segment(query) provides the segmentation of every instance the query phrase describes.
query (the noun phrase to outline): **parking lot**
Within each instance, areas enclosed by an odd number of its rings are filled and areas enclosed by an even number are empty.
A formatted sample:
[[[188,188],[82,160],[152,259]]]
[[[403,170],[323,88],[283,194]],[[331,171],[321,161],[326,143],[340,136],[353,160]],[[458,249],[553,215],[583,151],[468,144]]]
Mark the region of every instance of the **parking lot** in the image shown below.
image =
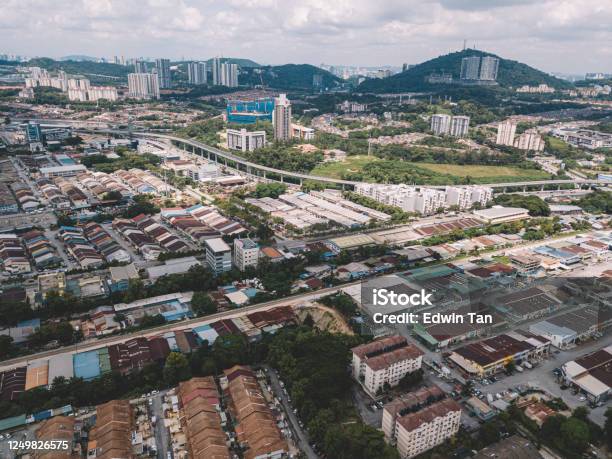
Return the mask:
[[[574,395],[570,389],[562,390],[553,372],[554,368],[559,368],[565,363],[595,350],[600,349],[612,344],[612,334],[608,334],[601,339],[589,342],[570,350],[560,351],[553,348],[549,359],[544,360],[531,370],[525,369],[522,373],[516,372],[509,376],[502,373],[496,376],[496,383],[484,385],[479,382],[475,382],[475,387],[481,390],[483,394],[490,394],[494,395],[520,385],[531,385],[547,392],[554,397],[562,397],[565,403],[572,409],[581,406],[588,406],[586,400],[581,400],[581,394]],[[605,420],[604,415],[609,403],[591,410],[589,417],[597,424],[603,426]]]

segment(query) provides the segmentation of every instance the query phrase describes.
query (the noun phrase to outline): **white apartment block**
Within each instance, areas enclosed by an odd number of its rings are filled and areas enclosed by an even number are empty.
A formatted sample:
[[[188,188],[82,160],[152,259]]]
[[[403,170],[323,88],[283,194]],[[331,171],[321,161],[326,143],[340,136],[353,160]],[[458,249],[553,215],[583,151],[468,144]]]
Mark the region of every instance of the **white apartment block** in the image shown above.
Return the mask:
[[[252,151],[258,148],[264,147],[266,143],[266,135],[265,131],[248,131],[244,129],[237,130],[233,129],[226,129],[227,139],[227,148],[229,149],[245,151]]]
[[[386,384],[392,387],[396,386],[405,375],[421,369],[423,353],[416,346],[409,344],[405,338],[398,335],[394,335],[377,340],[370,343],[358,346],[352,349],[352,372],[353,378],[361,383],[364,388],[371,396],[375,396]]]
[[[497,131],[496,144],[500,145],[513,146],[514,144],[514,139],[516,131],[517,125],[516,123],[508,120],[509,121],[501,122],[498,125]]]
[[[539,151],[543,151],[545,146],[545,142],[537,131],[531,129],[524,132],[515,139],[514,143],[514,147],[523,150]]]
[[[207,81],[207,66],[205,62],[191,62],[187,64],[188,76],[188,80],[190,84],[196,84],[194,85],[205,84]]]
[[[470,120],[470,116],[453,116],[451,120],[450,135],[456,137],[465,137],[468,133]]]
[[[455,401],[451,399],[445,399],[426,407],[422,410],[399,417],[396,422],[396,434],[397,448],[402,459],[408,459],[416,456],[435,447],[454,435],[459,431],[461,415],[461,406]]]
[[[292,138],[296,138],[306,140],[310,140],[314,139],[315,135],[315,129],[307,127],[296,124],[292,124]]]
[[[440,209],[446,208],[446,194],[444,191],[436,189],[421,188],[415,202],[415,211],[423,215],[430,215],[435,213]]]
[[[292,134],[291,109],[291,102],[287,99],[286,94],[280,94],[279,97],[275,98],[275,102],[273,114],[273,118],[274,138],[281,141],[286,141],[290,140]]]
[[[472,197],[472,192],[470,188],[462,187],[453,187],[447,186],[445,190],[446,196],[446,207],[457,206],[459,210],[464,210],[470,208],[472,204],[471,195]]]
[[[259,253],[260,251],[258,245],[250,239],[234,239],[234,246],[233,263],[240,271],[244,271],[247,267],[251,266],[256,267],[259,261]]]
[[[113,87],[99,86],[92,86],[88,89],[68,88],[68,98],[72,101],[79,101],[83,102],[90,101],[95,102],[101,99],[105,99],[111,101],[116,101],[118,98],[117,89]]]
[[[133,73],[128,75],[128,97],[139,99],[159,99],[160,97],[158,76],[156,74],[146,73]]]
[[[471,204],[480,203],[481,207],[485,207],[488,202],[492,200],[493,196],[493,189],[488,187],[477,186],[473,186],[471,189]]]
[[[435,114],[431,116],[431,131],[436,135],[449,134],[451,125],[451,121],[452,117],[446,114]]]
[[[231,87],[238,87],[238,68],[237,64],[226,63],[222,63],[220,67],[221,72],[220,79],[220,84],[224,86]]]

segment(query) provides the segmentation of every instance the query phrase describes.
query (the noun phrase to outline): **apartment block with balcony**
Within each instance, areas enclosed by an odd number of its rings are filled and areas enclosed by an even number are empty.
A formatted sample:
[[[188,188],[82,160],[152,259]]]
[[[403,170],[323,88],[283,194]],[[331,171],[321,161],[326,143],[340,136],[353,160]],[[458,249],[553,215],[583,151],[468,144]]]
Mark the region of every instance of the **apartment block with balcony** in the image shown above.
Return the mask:
[[[374,398],[385,385],[392,387],[396,386],[405,375],[421,369],[423,352],[415,346],[407,342],[406,338],[398,335],[387,337],[356,347],[352,349],[352,372],[354,379],[360,382],[368,394]]]

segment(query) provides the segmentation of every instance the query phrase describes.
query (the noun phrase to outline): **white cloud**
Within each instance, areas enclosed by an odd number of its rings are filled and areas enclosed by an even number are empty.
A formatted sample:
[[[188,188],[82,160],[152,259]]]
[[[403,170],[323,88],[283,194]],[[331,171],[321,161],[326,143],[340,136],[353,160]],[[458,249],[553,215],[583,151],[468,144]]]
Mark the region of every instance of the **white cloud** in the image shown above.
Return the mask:
[[[205,58],[215,55],[247,57],[263,63],[307,62],[317,64],[321,62],[370,65],[415,63],[461,47],[464,40],[502,56],[523,61],[549,71],[612,71],[610,57],[612,38],[612,2],[596,0],[545,0],[541,2],[522,0],[196,0],[10,0],[4,0],[0,17],[0,51],[57,57],[68,54],[112,55]]]

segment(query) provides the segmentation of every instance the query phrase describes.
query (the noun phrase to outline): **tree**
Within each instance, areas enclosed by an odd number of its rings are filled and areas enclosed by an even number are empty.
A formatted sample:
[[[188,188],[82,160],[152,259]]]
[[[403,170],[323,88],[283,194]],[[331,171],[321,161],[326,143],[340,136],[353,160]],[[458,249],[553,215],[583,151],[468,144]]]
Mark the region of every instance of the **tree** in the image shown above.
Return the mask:
[[[583,421],[574,417],[570,417],[561,427],[560,432],[560,437],[567,450],[579,453],[583,452],[587,449],[589,442],[589,430],[587,424]]]
[[[604,434],[605,441],[609,449],[612,449],[612,407],[608,407],[604,415],[606,419],[604,426]]]
[[[193,295],[191,302],[192,309],[197,316],[202,316],[212,314],[217,312],[217,306],[207,293],[198,291],[195,291]]]
[[[15,351],[15,348],[13,344],[13,338],[7,335],[0,335],[0,360],[4,360],[12,356]]]
[[[166,359],[163,371],[163,379],[166,384],[173,386],[177,384],[178,382],[188,380],[191,376],[191,370],[186,356],[177,352],[171,352]]]

